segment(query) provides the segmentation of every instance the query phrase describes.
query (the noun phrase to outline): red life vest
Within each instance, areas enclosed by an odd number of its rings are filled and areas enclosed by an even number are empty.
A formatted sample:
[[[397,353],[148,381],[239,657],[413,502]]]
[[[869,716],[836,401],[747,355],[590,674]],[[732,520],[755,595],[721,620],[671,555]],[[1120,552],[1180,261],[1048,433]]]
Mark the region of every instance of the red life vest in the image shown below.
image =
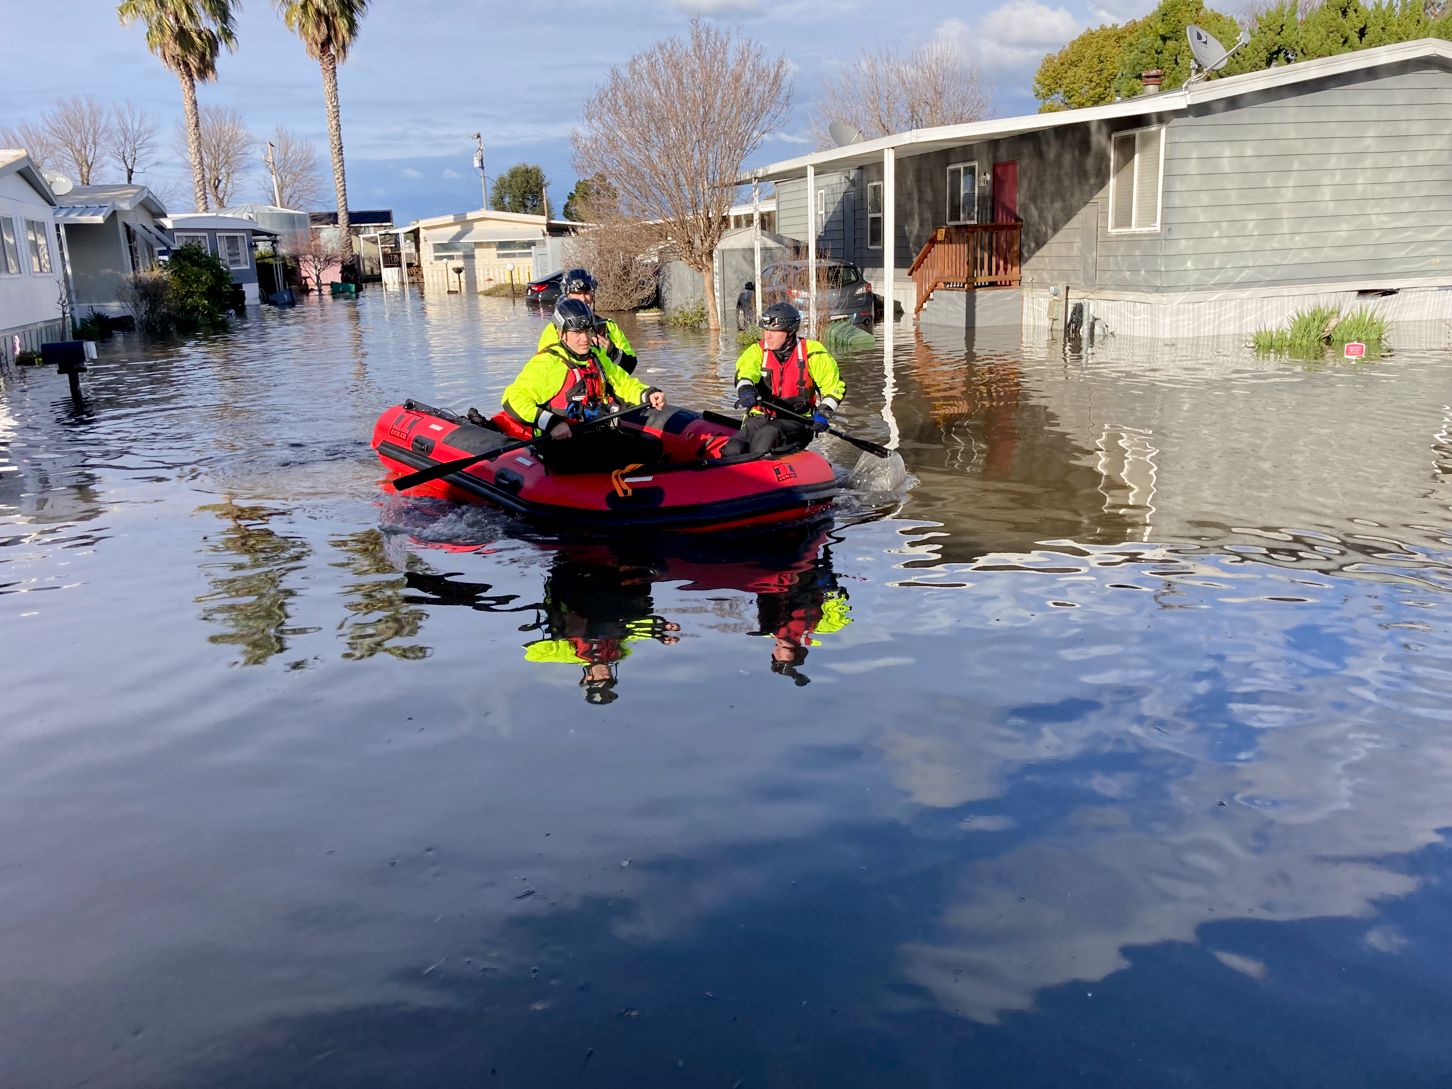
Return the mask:
[[[589,639],[581,637],[570,637],[569,641],[577,656],[584,661],[593,664],[610,664],[620,661],[624,656],[621,639]]]
[[[768,394],[780,400],[793,403],[799,412],[815,404],[816,398],[816,388],[808,367],[808,359],[805,339],[798,337],[794,348],[785,361],[780,361],[775,353],[766,348],[765,343],[761,342],[763,382],[767,385]]]
[[[593,349],[584,361],[578,360],[566,351],[557,351],[552,347],[545,350],[563,362],[568,372],[559,390],[545,405],[552,412],[573,420],[581,419],[586,410],[598,411],[609,405],[610,399],[603,370]]]

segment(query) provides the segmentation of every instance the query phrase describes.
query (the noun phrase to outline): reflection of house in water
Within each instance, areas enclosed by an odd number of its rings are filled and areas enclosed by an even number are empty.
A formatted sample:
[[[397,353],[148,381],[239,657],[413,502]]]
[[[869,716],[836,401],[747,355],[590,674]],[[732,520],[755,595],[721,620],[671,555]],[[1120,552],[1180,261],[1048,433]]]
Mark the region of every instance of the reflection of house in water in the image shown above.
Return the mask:
[[[409,605],[407,574],[398,571],[385,551],[383,534],[375,528],[333,538],[330,543],[348,558],[334,564],[363,579],[345,586],[343,590],[345,607],[352,617],[342,630],[348,649],[342,657],[349,659],[365,659],[382,652],[408,661],[421,659],[430,655],[430,648],[420,644],[396,645],[396,640],[415,638],[422,626],[426,611]],[[411,555],[407,562],[411,569],[422,565]]]

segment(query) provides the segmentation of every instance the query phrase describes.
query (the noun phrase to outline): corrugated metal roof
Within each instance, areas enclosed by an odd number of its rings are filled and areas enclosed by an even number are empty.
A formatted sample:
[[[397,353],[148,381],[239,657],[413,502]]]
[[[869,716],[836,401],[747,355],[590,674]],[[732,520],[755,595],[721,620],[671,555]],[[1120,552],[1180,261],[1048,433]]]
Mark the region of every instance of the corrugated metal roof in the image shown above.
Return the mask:
[[[96,224],[104,223],[116,210],[115,204],[69,205],[58,205],[54,211],[54,220],[59,223]]]

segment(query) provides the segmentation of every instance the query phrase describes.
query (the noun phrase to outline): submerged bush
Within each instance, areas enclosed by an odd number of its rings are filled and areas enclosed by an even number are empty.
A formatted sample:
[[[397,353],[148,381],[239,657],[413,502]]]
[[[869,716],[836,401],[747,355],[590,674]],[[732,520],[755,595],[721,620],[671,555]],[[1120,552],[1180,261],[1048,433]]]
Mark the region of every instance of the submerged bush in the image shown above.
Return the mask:
[[[669,325],[679,328],[699,329],[707,326],[708,320],[706,304],[704,299],[694,300],[688,305],[671,310],[667,315],[665,320]]]
[[[141,331],[151,335],[160,335],[168,331],[172,324],[168,303],[170,284],[167,274],[157,267],[132,273],[124,279],[122,291],[122,302],[131,313]]]
[[[165,272],[169,283],[167,307],[176,326],[185,332],[219,327],[225,325],[232,295],[231,274],[221,259],[195,246],[183,246],[172,253]]]
[[[1363,308],[1343,317],[1337,307],[1317,306],[1294,313],[1286,327],[1257,329],[1252,335],[1252,346],[1257,353],[1264,355],[1281,355],[1303,359],[1322,359],[1330,346],[1340,351],[1347,343],[1360,342],[1366,345],[1366,358],[1377,358],[1382,352],[1388,321],[1370,308]]]

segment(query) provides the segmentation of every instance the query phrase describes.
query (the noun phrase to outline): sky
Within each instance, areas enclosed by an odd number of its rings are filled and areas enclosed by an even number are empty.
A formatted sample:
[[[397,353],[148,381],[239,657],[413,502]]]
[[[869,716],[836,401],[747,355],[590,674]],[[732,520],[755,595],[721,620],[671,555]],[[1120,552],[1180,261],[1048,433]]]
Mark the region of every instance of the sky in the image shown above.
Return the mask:
[[[551,209],[558,212],[576,179],[568,137],[611,68],[669,35],[683,34],[697,15],[756,39],[772,53],[786,54],[795,79],[791,117],[745,165],[761,165],[809,152],[809,115],[822,76],[836,73],[863,49],[887,44],[907,49],[941,38],[950,41],[991,80],[997,117],[1036,112],[1031,79],[1041,59],[1087,27],[1134,18],[1153,7],[1152,0],[898,0],[599,0],[586,6],[560,2],[500,4],[449,0],[373,0],[354,48],[338,74],[351,208],[392,208],[396,223],[480,207],[480,179],[472,164],[475,131],[483,133],[486,172],[491,178],[517,162],[538,163],[550,180]],[[11,44],[12,74],[0,96],[0,128],[37,119],[63,97],[89,94],[104,102],[133,101],[161,123],[164,160],[141,180],[169,198],[169,211],[190,210],[190,184],[173,136],[182,113],[178,81],[146,49],[142,26],[120,27],[113,2],[66,0],[64,27],[48,4],[0,0],[0,25]],[[237,19],[238,49],[220,59],[218,81],[199,87],[199,101],[235,109],[261,141],[281,125],[314,145],[331,199],[332,187],[319,70],[267,0],[248,0]],[[270,186],[260,162],[236,200],[270,202]]]

